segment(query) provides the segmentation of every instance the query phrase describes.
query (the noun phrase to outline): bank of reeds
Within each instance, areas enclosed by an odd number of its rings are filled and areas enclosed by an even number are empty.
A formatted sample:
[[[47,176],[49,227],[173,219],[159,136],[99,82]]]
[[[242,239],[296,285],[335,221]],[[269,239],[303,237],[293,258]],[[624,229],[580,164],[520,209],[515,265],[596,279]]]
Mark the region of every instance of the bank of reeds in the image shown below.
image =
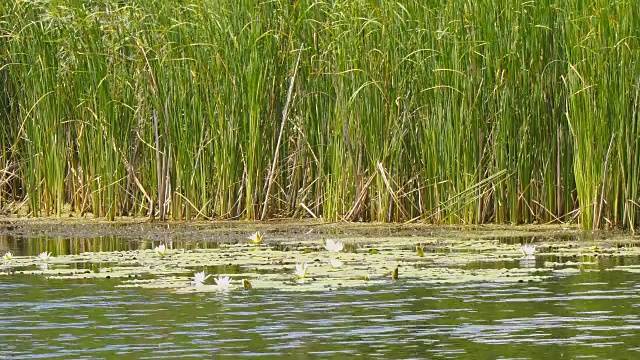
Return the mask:
[[[74,1],[22,0],[0,3],[0,142],[2,207],[9,212],[25,205],[32,216],[59,214],[70,204],[72,211],[112,218],[123,214],[168,218],[262,218],[307,216],[362,221],[426,221],[436,223],[518,223],[578,221],[587,228],[617,226],[635,229],[640,219],[640,168],[638,111],[640,83],[640,7],[630,1],[420,1],[202,0],[121,2],[114,0]]]

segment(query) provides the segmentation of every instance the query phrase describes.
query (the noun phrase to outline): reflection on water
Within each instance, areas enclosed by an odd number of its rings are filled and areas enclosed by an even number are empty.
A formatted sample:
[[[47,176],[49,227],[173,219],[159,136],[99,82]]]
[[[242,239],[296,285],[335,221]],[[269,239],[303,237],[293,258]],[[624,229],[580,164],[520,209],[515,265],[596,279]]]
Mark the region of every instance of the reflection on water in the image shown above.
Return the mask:
[[[168,249],[214,249],[219,247],[222,242],[216,241],[200,242],[178,241],[169,241],[129,240],[108,236],[86,239],[88,238],[29,238],[6,236],[0,236],[0,254],[4,254],[7,251],[11,251],[14,256],[35,256],[45,251],[50,251],[53,256],[76,254],[87,252],[98,252],[127,251],[151,249],[164,243]]]
[[[536,261],[535,257],[524,257],[519,260],[519,264],[521,268],[535,268],[536,266]]]

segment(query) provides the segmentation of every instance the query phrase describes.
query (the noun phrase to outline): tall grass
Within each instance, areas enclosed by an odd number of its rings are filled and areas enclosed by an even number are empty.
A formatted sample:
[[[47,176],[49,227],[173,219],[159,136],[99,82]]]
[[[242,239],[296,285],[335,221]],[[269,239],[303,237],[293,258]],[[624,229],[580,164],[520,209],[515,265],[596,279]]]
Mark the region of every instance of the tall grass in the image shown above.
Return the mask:
[[[635,228],[640,220],[640,170],[638,108],[640,102],[639,9],[632,2],[520,1],[492,0],[468,1],[264,1],[143,0],[127,5],[117,0],[72,1],[19,1],[0,3],[0,122],[1,205],[8,212],[27,205],[30,215],[61,215],[68,205],[74,212],[112,218],[126,214],[178,219],[209,218],[247,219],[308,216],[359,221],[424,221],[441,224],[564,222],[577,221],[587,228],[620,227]]]

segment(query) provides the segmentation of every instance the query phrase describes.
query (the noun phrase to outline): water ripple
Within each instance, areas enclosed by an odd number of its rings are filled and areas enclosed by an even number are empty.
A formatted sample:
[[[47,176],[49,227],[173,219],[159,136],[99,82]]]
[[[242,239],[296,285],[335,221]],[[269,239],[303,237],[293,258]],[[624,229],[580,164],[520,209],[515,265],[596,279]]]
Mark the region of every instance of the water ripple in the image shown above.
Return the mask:
[[[538,358],[545,359],[545,354],[561,351],[571,358],[636,358],[640,350],[640,317],[634,309],[638,307],[639,278],[634,274],[606,272],[607,281],[594,280],[591,273],[572,278],[560,278],[538,284],[481,284],[439,285],[426,288],[406,285],[390,288],[377,287],[321,293],[294,294],[260,290],[232,292],[222,297],[207,295],[180,295],[164,291],[115,289],[110,281],[98,281],[80,286],[65,286],[64,282],[49,283],[27,277],[0,278],[0,289],[4,298],[0,305],[0,349],[14,359],[57,358],[205,358],[213,356],[270,358],[311,356],[337,358],[367,355],[371,358]]]

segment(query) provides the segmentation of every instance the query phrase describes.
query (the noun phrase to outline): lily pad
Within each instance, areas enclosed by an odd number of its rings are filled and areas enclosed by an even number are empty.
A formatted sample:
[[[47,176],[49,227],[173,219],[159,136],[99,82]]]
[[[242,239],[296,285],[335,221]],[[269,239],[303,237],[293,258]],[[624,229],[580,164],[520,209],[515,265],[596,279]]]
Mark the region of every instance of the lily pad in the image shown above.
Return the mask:
[[[579,241],[572,237],[558,239],[552,236],[524,237],[525,240],[509,241],[505,232],[497,231],[486,233],[465,232],[438,234],[432,233],[370,237],[353,234],[341,234],[339,240],[345,244],[342,252],[330,253],[324,249],[325,237],[301,235],[284,237],[265,236],[260,245],[249,244],[246,233],[214,244],[191,245],[175,249],[169,241],[165,255],[161,257],[153,251],[153,244],[147,243],[146,248],[124,251],[86,252],[77,254],[54,256],[46,262],[48,268],[40,268],[44,263],[34,257],[16,256],[9,262],[0,264],[0,275],[7,275],[16,272],[58,279],[112,279],[119,282],[117,286],[161,289],[183,293],[220,291],[211,277],[199,286],[192,285],[194,273],[203,271],[214,276],[228,276],[232,278],[231,291],[327,291],[344,288],[364,287],[373,285],[398,286],[413,284],[425,285],[441,283],[490,282],[502,283],[542,281],[552,277],[576,273],[597,267],[599,257],[640,255],[640,250],[636,245],[637,239],[629,238],[601,241],[597,240]],[[521,259],[520,243],[536,244],[537,253],[529,259]],[[307,263],[306,278],[297,282],[293,272],[298,263]],[[640,272],[640,267],[615,267],[621,271]],[[251,290],[244,290],[243,279],[249,279]],[[397,268],[397,282],[392,279]],[[335,267],[329,261],[332,256],[334,260]]]

